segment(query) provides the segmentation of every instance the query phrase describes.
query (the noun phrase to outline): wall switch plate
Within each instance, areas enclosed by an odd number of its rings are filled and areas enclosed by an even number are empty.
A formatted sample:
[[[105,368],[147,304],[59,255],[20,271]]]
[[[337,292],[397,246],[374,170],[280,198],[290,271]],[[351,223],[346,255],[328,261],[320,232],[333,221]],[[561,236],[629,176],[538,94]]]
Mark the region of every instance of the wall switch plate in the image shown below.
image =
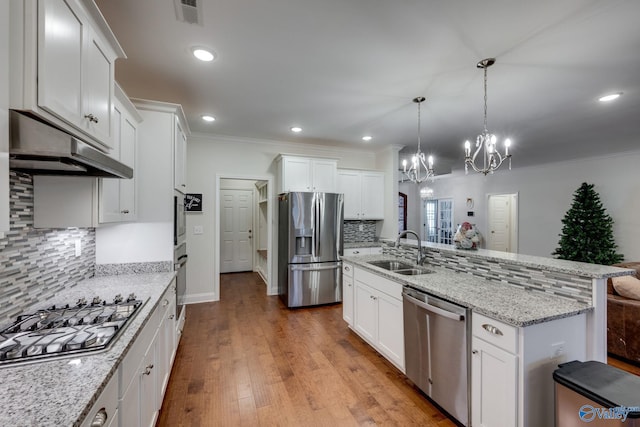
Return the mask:
[[[195,235],[199,235],[203,234],[203,226],[201,225],[198,225],[194,226],[194,233]]]

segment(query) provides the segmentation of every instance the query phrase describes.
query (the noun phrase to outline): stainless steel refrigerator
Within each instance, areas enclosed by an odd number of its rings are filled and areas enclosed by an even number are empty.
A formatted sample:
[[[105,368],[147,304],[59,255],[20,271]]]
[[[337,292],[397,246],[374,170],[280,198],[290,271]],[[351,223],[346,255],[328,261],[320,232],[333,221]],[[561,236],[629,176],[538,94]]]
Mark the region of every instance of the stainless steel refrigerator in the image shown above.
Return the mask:
[[[342,253],[343,237],[343,195],[331,193],[292,192],[279,194],[278,259],[278,291],[280,297],[287,307],[299,307],[332,303],[342,301],[342,289],[341,262],[338,257]]]

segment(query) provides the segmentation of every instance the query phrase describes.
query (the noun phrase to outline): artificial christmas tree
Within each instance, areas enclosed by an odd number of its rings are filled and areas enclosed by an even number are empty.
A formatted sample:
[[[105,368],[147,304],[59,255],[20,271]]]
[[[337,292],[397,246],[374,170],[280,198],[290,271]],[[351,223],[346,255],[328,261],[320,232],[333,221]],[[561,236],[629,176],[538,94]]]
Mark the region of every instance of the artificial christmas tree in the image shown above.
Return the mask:
[[[598,264],[609,265],[617,263],[623,260],[623,256],[617,253],[612,230],[613,220],[607,213],[601,202],[598,194],[594,189],[594,184],[582,183],[573,196],[573,204],[562,221],[563,225],[558,248],[551,254],[563,259]]]

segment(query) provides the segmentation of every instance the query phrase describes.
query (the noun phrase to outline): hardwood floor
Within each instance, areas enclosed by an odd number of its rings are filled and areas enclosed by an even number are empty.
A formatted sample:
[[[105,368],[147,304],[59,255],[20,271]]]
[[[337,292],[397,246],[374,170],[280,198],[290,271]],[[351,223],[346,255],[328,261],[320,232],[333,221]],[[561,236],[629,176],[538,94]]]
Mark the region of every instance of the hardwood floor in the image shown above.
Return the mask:
[[[333,427],[362,425],[450,427],[456,425],[438,411],[400,372],[348,329],[342,318],[342,306],[338,305],[287,310],[275,296],[266,297],[264,284],[255,273],[221,274],[221,301],[188,306],[186,324],[157,426],[329,426]],[[640,368],[610,357],[608,363],[639,375]]]
[[[188,306],[185,328],[157,426],[353,426],[362,425],[451,427],[456,425],[438,411],[400,372],[348,329],[342,318],[342,305],[287,310],[276,296],[266,297],[264,284],[255,273],[221,274],[221,301]]]

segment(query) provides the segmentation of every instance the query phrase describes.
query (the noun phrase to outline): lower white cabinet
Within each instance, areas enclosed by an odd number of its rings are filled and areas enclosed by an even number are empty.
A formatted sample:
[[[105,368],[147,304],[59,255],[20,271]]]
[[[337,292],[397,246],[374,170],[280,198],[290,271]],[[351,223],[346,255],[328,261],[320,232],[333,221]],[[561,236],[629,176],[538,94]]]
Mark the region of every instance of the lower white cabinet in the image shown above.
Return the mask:
[[[344,256],[348,256],[369,255],[382,254],[382,247],[365,247],[361,248],[347,248],[343,250]]]
[[[359,268],[355,268],[353,275],[353,322],[352,329],[403,372],[405,368],[404,347],[404,333],[402,295],[402,285]]]
[[[559,319],[524,327],[515,327],[477,313],[472,313],[471,370],[471,389],[472,423],[473,427],[499,427],[508,426],[525,427],[554,426],[554,387],[552,375],[558,364],[573,360],[586,360],[586,318],[585,314]]]
[[[135,427],[152,427],[156,423],[168,381],[176,349],[175,302],[175,279],[163,296],[146,324],[119,367],[120,385],[119,402],[120,426]]]
[[[353,327],[354,299],[353,267],[353,265],[348,263],[343,263],[343,281],[342,279],[343,287],[343,320],[345,320],[350,327]]]

